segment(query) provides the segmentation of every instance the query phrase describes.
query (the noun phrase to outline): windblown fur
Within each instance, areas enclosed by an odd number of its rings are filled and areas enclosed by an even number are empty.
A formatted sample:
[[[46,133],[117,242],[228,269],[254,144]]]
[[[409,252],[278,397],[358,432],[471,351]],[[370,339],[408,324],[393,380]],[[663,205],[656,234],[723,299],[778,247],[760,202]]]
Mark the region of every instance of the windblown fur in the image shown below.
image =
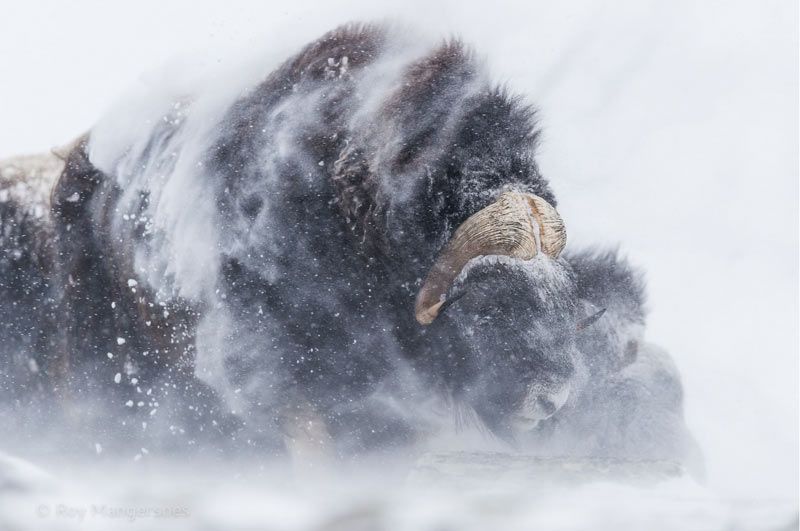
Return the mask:
[[[643,287],[638,275],[613,254],[577,253],[555,260],[538,257],[530,262],[475,258],[452,287],[453,305],[428,329],[414,321],[414,298],[433,261],[461,223],[507,190],[533,193],[556,207],[556,198],[534,161],[538,134],[533,108],[491,81],[477,56],[456,39],[429,48],[412,43],[390,27],[351,24],[328,33],[256,83],[243,88],[230,104],[209,106],[201,94],[176,100],[138,136],[117,144],[102,124],[77,144],[53,192],[49,226],[33,229],[55,247],[53,296],[58,324],[51,373],[63,372],[71,394],[114,391],[121,403],[137,400],[143,384],[153,387],[153,423],[203,426],[220,435],[235,433],[249,445],[280,449],[285,434],[297,434],[299,421],[319,420],[326,427],[312,436],[331,439],[345,453],[415,442],[431,423],[418,408],[436,394],[472,410],[494,432],[511,438],[513,412],[524,406],[548,419],[533,427],[541,434],[595,391],[636,366],[644,328]],[[576,321],[603,307],[608,314],[580,336],[574,333]],[[569,390],[567,403],[530,403],[532,389],[557,401]],[[680,419],[682,405],[678,396],[667,408]],[[673,444],[658,456],[677,457]]]

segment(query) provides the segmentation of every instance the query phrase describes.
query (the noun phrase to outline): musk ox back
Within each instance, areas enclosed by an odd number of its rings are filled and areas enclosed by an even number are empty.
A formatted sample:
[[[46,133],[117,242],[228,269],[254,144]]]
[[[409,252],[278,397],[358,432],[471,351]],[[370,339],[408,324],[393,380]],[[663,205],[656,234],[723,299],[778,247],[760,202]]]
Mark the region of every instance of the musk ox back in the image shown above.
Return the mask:
[[[175,404],[162,422],[188,422],[237,437],[258,448],[281,449],[286,437],[313,439],[346,453],[413,442],[436,427],[425,409],[433,400],[452,405],[460,418],[470,418],[510,442],[545,428],[636,359],[644,320],[640,284],[625,281],[633,274],[623,261],[594,254],[562,256],[566,235],[554,195],[533,159],[538,136],[532,108],[491,82],[481,61],[458,40],[426,47],[383,25],[348,25],[328,33],[266,76],[239,87],[174,94],[141,113],[112,114],[89,133],[70,154],[52,198],[60,326],[58,363],[69,368],[70,386],[79,391],[123,388],[135,397],[144,383],[151,388],[154,402]]]

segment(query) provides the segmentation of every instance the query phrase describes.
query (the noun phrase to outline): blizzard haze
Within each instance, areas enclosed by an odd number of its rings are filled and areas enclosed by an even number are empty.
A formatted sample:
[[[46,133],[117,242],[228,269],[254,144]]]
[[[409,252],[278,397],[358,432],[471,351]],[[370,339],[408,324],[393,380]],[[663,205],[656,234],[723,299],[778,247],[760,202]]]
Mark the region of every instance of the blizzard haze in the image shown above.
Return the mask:
[[[616,245],[647,273],[650,311],[646,337],[672,354],[684,379],[687,420],[705,455],[708,490],[725,499],[789,500],[798,498],[798,35],[798,5],[794,1],[675,2],[578,0],[570,3],[420,1],[380,2],[162,2],[146,0],[133,3],[43,1],[8,4],[0,21],[0,157],[45,150],[63,144],[90,128],[125,94],[165,84],[228,75],[263,75],[306,43],[339,24],[353,20],[396,20],[434,38],[459,35],[485,57],[493,75],[538,107],[545,136],[538,161],[557,194],[560,211],[569,228],[570,245]],[[263,73],[239,72],[244,59],[263,58]]]

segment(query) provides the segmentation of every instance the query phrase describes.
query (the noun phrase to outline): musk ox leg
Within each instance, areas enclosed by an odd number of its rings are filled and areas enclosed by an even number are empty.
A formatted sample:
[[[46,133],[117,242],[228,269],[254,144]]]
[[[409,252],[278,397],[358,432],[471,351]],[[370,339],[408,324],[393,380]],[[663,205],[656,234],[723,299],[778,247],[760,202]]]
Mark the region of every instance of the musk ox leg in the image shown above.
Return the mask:
[[[333,456],[333,442],[325,420],[310,403],[298,400],[293,404],[284,408],[280,416],[280,421],[286,447],[293,464],[299,468],[311,468],[317,465],[330,462]]]

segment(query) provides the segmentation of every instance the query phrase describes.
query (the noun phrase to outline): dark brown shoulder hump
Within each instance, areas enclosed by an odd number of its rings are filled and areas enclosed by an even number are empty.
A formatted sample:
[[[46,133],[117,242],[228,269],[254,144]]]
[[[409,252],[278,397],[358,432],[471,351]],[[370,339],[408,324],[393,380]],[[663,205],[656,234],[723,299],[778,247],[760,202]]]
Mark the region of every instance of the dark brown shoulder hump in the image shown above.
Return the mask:
[[[457,40],[451,40],[443,43],[427,55],[410,65],[405,72],[399,89],[387,100],[382,109],[381,115],[395,127],[404,140],[403,147],[396,155],[391,163],[392,171],[401,172],[429,148],[436,147],[432,139],[445,127],[464,96],[466,87],[478,77],[478,68],[473,51]]]

